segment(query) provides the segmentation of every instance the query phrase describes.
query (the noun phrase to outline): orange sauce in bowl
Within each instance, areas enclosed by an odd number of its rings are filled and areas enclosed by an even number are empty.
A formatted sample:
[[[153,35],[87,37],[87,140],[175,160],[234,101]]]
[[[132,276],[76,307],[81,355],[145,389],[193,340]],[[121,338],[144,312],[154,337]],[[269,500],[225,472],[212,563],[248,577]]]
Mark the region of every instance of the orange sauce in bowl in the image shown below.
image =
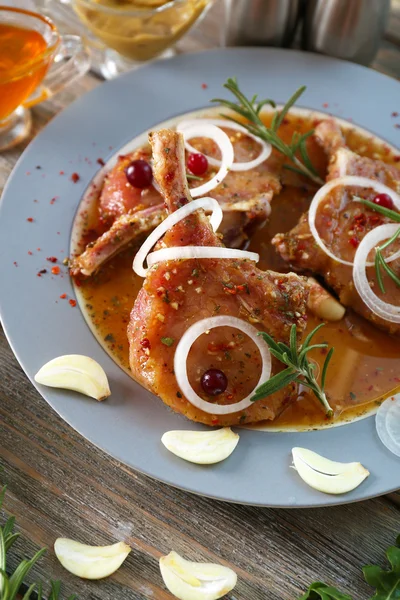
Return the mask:
[[[341,322],[331,323],[327,322],[315,337],[314,343],[326,342],[335,349],[327,374],[326,389],[331,404],[335,411],[335,418],[327,422],[315,396],[299,389],[298,400],[291,405],[272,423],[256,423],[254,428],[281,429],[308,429],[344,423],[371,413],[383,399],[400,389],[400,338],[382,332],[348,309]],[[128,353],[129,347],[126,332],[130,312],[143,281],[132,270],[132,262],[136,248],[129,248],[102,267],[100,272],[82,282],[77,291],[86,318],[100,342],[121,366],[129,371]],[[290,230],[296,223],[301,214],[307,209],[316,189],[312,183],[288,171],[283,177],[282,192],[273,198],[270,219],[253,237],[249,249],[260,254],[259,268],[287,272],[289,267],[280,257],[269,242],[276,233]],[[344,132],[348,146],[360,155],[376,158],[395,164],[398,160],[391,148],[379,140],[349,127]],[[312,117],[295,113],[286,118],[280,132],[282,138],[289,141],[294,131],[306,132],[314,126]],[[323,173],[326,168],[326,157],[314,140],[310,139],[308,146],[310,157]],[[85,229],[96,232],[98,226],[96,201],[92,203],[89,213],[85,213]],[[328,351],[319,349],[309,355],[321,369]],[[322,321],[309,314],[308,331],[312,329]],[[265,115],[266,122],[271,117]]]
[[[43,36],[37,31],[0,22],[0,122],[9,116],[37,87],[44,77],[48,67],[48,60],[40,62],[31,67],[29,67],[45,53],[47,47],[47,43]]]

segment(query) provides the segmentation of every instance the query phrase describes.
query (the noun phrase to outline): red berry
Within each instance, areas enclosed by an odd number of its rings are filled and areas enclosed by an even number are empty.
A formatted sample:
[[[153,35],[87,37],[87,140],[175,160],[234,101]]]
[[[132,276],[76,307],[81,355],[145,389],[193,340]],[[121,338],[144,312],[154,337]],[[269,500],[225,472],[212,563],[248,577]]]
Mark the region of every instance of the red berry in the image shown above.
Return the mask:
[[[393,200],[392,199],[388,194],[384,193],[379,193],[381,194],[376,195],[374,199],[373,200],[374,203],[385,208],[393,210],[394,206]]]
[[[209,369],[202,375],[201,382],[202,387],[205,393],[211,396],[216,396],[222,394],[226,390],[228,385],[228,381],[226,376],[221,370],[217,369]]]
[[[360,242],[356,237],[353,237],[349,239],[350,246],[351,245],[355,248],[357,248],[359,246]]]
[[[189,155],[187,163],[188,168],[194,175],[201,176],[207,171],[208,167],[208,160],[203,154],[199,153],[193,153]]]
[[[126,177],[130,185],[133,187],[140,189],[148,188],[152,183],[153,178],[152,169],[150,165],[144,160],[139,159],[133,161],[126,167],[125,172]]]

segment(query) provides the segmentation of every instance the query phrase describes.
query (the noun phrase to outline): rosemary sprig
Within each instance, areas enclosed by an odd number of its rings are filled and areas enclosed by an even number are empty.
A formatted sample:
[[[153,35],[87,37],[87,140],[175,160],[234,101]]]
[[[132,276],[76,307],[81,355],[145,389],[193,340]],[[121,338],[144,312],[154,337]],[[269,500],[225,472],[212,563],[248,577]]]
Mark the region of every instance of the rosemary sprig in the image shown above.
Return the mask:
[[[267,103],[275,109],[276,105],[273,100],[267,99],[259,101],[256,95],[249,99],[242,93],[237,82],[236,78],[229,78],[223,86],[237,98],[237,102],[232,102],[225,99],[216,98],[211,101],[221,104],[246,119],[250,123],[245,123],[227,115],[225,117],[243,126],[252,134],[269,143],[291,161],[294,165],[284,165],[289,169],[308,177],[318,184],[323,185],[324,181],[320,178],[307,152],[306,143],[307,138],[313,134],[313,129],[302,135],[297,132],[293,133],[291,143],[287,144],[280,138],[277,132],[289,110],[305,90],[305,85],[298,89],[286,103],[282,109],[274,114],[270,127],[265,126],[260,117],[260,112]],[[301,154],[302,162],[296,155],[297,151]]]
[[[389,218],[395,222],[400,222],[400,213],[391,209],[386,208],[375,203],[365,199],[357,196],[353,196],[353,200],[362,203],[370,209],[383,215]]]
[[[382,251],[394,242],[400,235],[400,226],[395,234],[383,244],[375,248],[375,259],[374,263],[375,267],[377,281],[380,289],[383,294],[387,292],[386,291],[384,286],[383,279],[381,269],[393,280],[398,287],[400,287],[400,279],[390,266],[386,262],[382,255]]]
[[[295,324],[293,324],[290,333],[290,341],[289,346],[281,342],[277,342],[268,334],[262,331],[258,334],[268,343],[271,354],[288,367],[286,369],[275,375],[257,389],[251,399],[253,401],[259,400],[283,388],[292,382],[297,382],[311,389],[322,405],[328,418],[333,417],[333,411],[324,392],[327,369],[335,348],[331,348],[328,353],[323,366],[321,376],[321,383],[319,384],[314,374],[315,364],[309,361],[307,355],[312,349],[321,348],[327,348],[327,343],[315,344],[310,344],[317,331],[325,324],[321,324],[309,333],[301,346],[297,349],[297,329]]]
[[[46,548],[41,549],[29,560],[23,559],[11,575],[7,575],[6,564],[6,554],[19,537],[20,533],[13,533],[15,522],[15,518],[10,516],[3,527],[0,526],[0,600],[15,600],[20,589],[23,584],[26,577],[34,565],[41,557],[46,552]],[[26,590],[21,600],[30,600],[37,587],[37,600],[42,600],[42,584],[32,583]],[[61,585],[60,581],[50,581],[51,591],[48,600],[60,600],[60,589]],[[3,502],[6,490],[6,485],[0,490],[0,510]],[[72,595],[66,600],[75,600],[76,596]]]
[[[396,233],[382,245],[375,248],[375,258],[374,263],[377,282],[380,289],[384,295],[386,292],[382,275],[382,270],[395,282],[398,287],[400,287],[400,279],[393,270],[387,263],[382,255],[382,251],[394,242],[400,236],[400,226]],[[385,216],[395,222],[400,223],[400,213],[391,209],[379,205],[375,203],[357,196],[353,196],[353,200],[357,201],[368,207],[368,208]]]

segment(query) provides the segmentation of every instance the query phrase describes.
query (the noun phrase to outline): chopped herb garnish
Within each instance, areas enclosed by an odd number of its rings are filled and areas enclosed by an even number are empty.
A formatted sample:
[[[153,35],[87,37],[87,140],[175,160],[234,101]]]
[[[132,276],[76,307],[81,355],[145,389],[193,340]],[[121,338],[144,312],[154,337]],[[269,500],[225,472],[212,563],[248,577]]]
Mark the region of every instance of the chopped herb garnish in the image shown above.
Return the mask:
[[[272,120],[271,126],[267,127],[260,118],[260,112],[263,107],[268,104],[274,108],[276,107],[275,102],[269,99],[259,101],[256,94],[250,100],[242,93],[237,82],[236,78],[229,78],[223,86],[237,98],[237,103],[222,99],[213,99],[212,102],[217,102],[248,120],[248,124],[224,114],[224,117],[243,126],[252,134],[269,143],[291,161],[294,165],[284,165],[289,169],[308,177],[321,186],[324,182],[319,176],[309,157],[306,146],[306,140],[313,134],[314,130],[309,131],[302,135],[294,131],[290,144],[286,144],[279,136],[277,132],[289,110],[303,93],[307,87],[303,86],[296,91],[280,111],[276,111]],[[295,155],[299,152],[302,160]]]
[[[107,342],[115,343],[115,339],[112,333],[110,333],[106,335],[104,339]]]
[[[165,148],[164,150],[165,154],[169,154],[170,150],[170,148]]]
[[[169,347],[173,345],[174,343],[174,338],[168,337],[162,337],[161,340],[162,344],[163,344]]]
[[[192,270],[192,276],[194,277],[198,277],[199,275],[199,273],[198,268],[197,270],[196,268]]]
[[[324,408],[328,418],[333,417],[333,411],[328,401],[324,390],[327,368],[331,359],[334,350],[332,347],[328,353],[323,366],[321,376],[321,384],[318,383],[314,373],[315,364],[307,359],[307,354],[310,350],[318,348],[327,348],[327,343],[310,345],[311,340],[317,332],[325,324],[321,324],[309,333],[301,346],[297,349],[297,327],[293,323],[290,333],[290,345],[288,346],[281,342],[277,342],[268,334],[262,331],[258,334],[268,343],[271,354],[281,362],[287,366],[287,368],[273,376],[256,390],[251,400],[256,401],[272,394],[285,387],[293,382],[299,383],[311,389]]]
[[[356,400],[356,396],[357,397],[355,393],[351,391],[350,390],[349,396],[350,394],[350,397],[353,401]]]

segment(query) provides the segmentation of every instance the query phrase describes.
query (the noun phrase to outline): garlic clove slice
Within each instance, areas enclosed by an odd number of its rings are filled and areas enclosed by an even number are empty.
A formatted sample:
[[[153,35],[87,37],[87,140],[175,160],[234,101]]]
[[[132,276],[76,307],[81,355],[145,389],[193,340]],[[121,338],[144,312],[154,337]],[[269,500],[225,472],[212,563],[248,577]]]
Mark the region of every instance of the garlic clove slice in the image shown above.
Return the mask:
[[[239,435],[235,433],[228,427],[217,430],[209,431],[171,431],[167,432],[162,436],[161,440],[165,447],[174,454],[187,461],[199,464],[212,464],[223,461],[233,452],[239,441]]]
[[[52,387],[62,388],[76,391],[96,399],[100,401],[106,398],[111,394],[106,374],[103,369],[95,360],[83,355],[65,355],[56,358],[50,361],[43,366],[34,377],[35,381],[40,384]]]
[[[86,579],[101,579],[107,577],[116,571],[124,561],[132,549],[126,544],[122,542],[107,546],[92,546],[83,544],[67,538],[58,538],[55,542],[54,547],[55,553],[62,566],[73,574]]]
[[[229,592],[235,587],[237,580],[237,576],[235,572],[229,568],[216,564],[191,562],[184,559],[173,550],[169,555],[161,557],[160,562],[160,570],[165,584],[169,591],[180,600],[217,600]]]
[[[371,473],[360,464],[356,462],[348,463],[342,463],[329,460],[308,449],[295,447],[292,451],[294,467],[302,479],[313,488],[325,493],[332,494],[342,494],[350,491],[359,486]]]

